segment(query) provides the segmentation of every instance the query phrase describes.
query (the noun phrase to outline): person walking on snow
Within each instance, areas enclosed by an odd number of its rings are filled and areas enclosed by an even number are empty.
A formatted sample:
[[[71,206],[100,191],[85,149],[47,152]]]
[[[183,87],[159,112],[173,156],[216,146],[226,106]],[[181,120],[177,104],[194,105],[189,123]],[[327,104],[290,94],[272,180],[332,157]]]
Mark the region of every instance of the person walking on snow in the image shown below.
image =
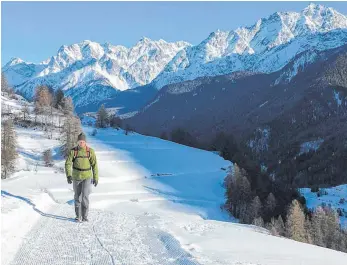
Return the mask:
[[[89,201],[89,196],[91,189],[91,184],[94,184],[95,188],[98,184],[98,170],[96,156],[94,150],[86,145],[86,137],[84,133],[78,134],[78,144],[76,147],[72,148],[66,160],[65,165],[65,170],[68,184],[73,184],[74,193],[75,209],[76,216],[75,220],[78,222],[83,221],[88,221]]]

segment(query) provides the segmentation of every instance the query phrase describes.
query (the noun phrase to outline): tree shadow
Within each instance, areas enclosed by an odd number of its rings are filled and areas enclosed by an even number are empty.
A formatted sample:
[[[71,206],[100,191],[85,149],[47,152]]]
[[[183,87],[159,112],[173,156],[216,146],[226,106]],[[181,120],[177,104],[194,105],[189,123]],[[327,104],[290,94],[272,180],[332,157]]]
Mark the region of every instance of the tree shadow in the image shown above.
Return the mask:
[[[38,209],[34,203],[29,199],[21,196],[15,195],[3,190],[1,190],[1,196],[4,197],[8,196],[11,197],[18,199],[25,202],[31,206],[32,206],[34,210],[42,216],[52,218],[59,220],[61,220],[74,222],[76,221],[72,218],[65,217],[52,214],[45,213]]]

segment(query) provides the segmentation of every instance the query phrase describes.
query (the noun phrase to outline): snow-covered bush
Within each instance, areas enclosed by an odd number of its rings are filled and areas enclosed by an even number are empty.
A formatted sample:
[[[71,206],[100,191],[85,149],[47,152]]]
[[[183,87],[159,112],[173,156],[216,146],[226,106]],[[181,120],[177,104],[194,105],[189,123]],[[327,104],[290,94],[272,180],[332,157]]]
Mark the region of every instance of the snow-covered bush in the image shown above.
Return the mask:
[[[48,149],[44,151],[43,154],[43,161],[44,159],[45,166],[49,167],[53,166],[52,151],[51,149]]]
[[[91,132],[91,136],[96,136],[97,132],[97,129],[93,129],[92,134]]]

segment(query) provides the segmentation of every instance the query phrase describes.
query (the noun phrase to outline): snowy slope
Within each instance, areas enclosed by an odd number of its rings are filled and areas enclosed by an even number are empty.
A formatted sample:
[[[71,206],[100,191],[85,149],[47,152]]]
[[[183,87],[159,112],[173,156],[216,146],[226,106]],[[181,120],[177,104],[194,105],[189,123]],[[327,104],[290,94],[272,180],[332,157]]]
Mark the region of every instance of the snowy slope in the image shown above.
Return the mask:
[[[32,111],[33,111],[34,107],[34,104],[30,102],[29,102],[21,96],[16,94],[13,97],[15,98],[10,98],[6,92],[1,92],[1,106],[2,110],[8,111],[9,113],[9,109],[12,113],[20,113],[22,109],[24,104],[27,104],[29,110]]]
[[[222,182],[226,172],[220,168],[227,168],[231,164],[213,153],[183,146],[156,138],[133,134],[127,136],[121,131],[107,129],[98,131],[96,137],[88,136],[89,145],[95,149],[100,171],[100,182],[98,187],[92,189],[90,223],[77,224],[71,221],[73,214],[72,187],[66,183],[66,179],[60,169],[65,164],[59,155],[55,156],[55,164],[53,168],[42,167],[39,156],[30,156],[25,152],[21,152],[19,160],[25,164],[32,165],[32,169],[18,171],[12,178],[2,181],[2,224],[1,231],[2,257],[1,264],[161,264],[229,264],[291,264],[344,264],[347,254],[272,236],[265,231],[250,226],[234,223],[218,208],[224,200]],[[58,148],[59,141],[46,139],[43,132],[17,128],[20,148],[38,154],[49,147]],[[89,135],[92,129],[85,127],[85,132]],[[27,222],[18,222],[19,216]]]
[[[61,46],[56,55],[39,64],[27,63],[18,58],[14,58],[4,66],[2,70],[8,79],[9,83],[28,97],[32,97],[35,87],[41,84],[52,86],[54,89],[61,88],[66,91],[66,94],[72,96],[76,106],[100,101],[114,95],[118,92],[146,84],[153,80],[165,66],[176,54],[180,50],[189,45],[188,43],[182,41],[174,43],[168,43],[163,40],[153,41],[147,38],[142,38],[135,46],[128,48],[121,46],[115,46],[108,43],[101,44],[87,40],[76,44]]]
[[[205,76],[211,76],[227,74],[236,71],[246,71],[270,73],[281,69],[297,55],[305,51],[326,50],[341,46],[347,43],[347,17],[331,8],[327,8],[321,5],[311,4],[300,13],[294,12],[277,12],[266,18],[260,19],[253,26],[239,28],[234,31],[218,31],[211,33],[209,37],[196,46],[188,47],[180,51],[153,82],[156,88],[159,89],[166,85]]]
[[[342,226],[347,228],[347,185],[339,185],[339,186],[328,188],[320,189],[321,196],[318,196],[317,192],[311,192],[311,188],[304,188],[300,189],[300,191],[306,200],[307,207],[310,209],[314,209],[323,204],[327,205],[325,206],[331,205],[332,208],[337,209],[341,209],[343,212],[343,216],[340,217],[340,221]]]

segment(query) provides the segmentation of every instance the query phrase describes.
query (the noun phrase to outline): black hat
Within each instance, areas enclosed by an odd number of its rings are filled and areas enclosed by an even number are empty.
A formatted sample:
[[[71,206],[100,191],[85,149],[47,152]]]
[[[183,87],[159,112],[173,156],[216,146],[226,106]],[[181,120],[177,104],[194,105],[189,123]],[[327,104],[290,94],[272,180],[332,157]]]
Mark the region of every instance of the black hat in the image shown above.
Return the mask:
[[[83,132],[79,134],[78,137],[78,141],[82,140],[85,141],[86,141],[86,136]]]

